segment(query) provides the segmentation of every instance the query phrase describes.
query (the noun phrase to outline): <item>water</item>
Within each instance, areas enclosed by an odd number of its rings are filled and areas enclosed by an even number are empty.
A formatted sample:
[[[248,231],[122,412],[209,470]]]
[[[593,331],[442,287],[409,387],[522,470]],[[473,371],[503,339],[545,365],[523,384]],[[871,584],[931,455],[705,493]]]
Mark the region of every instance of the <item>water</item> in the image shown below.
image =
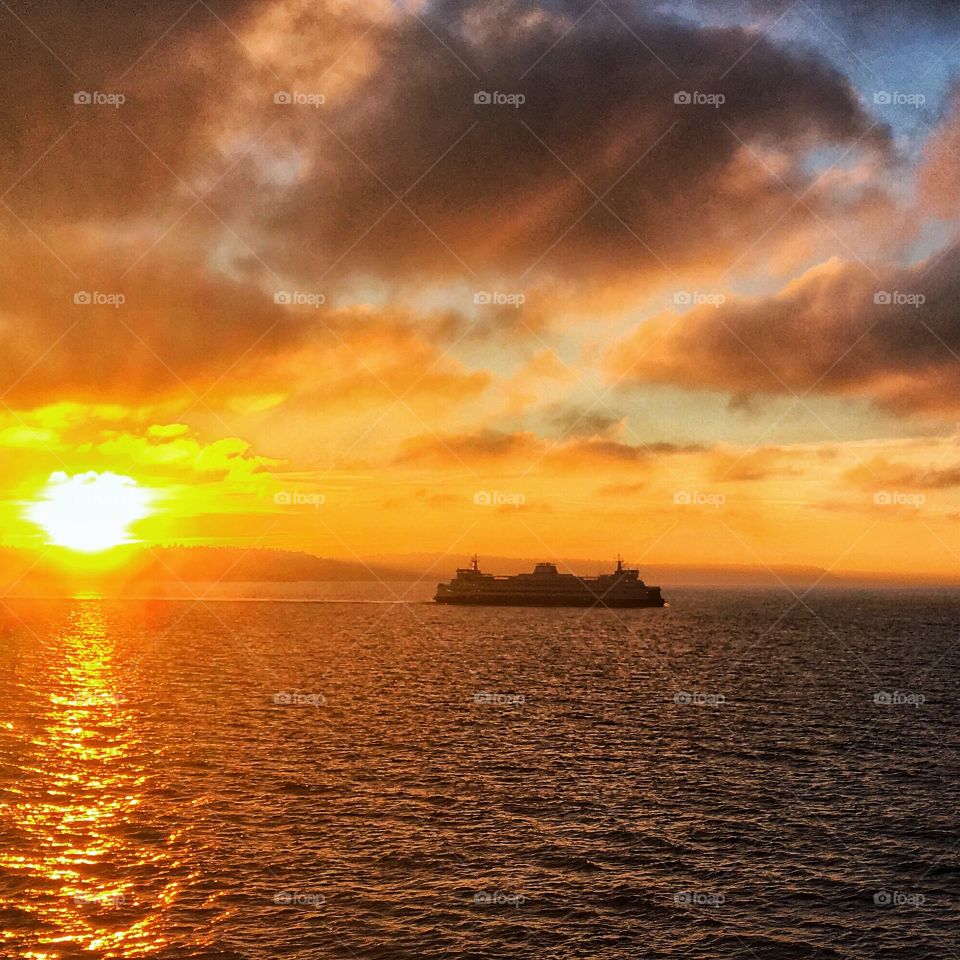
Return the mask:
[[[670,591],[671,609],[630,611],[455,609],[416,603],[380,603],[364,588],[361,602],[7,601],[0,629],[0,957],[323,958],[885,958],[954,956],[960,908],[958,709],[960,602],[948,595],[823,592],[797,603],[786,593]]]

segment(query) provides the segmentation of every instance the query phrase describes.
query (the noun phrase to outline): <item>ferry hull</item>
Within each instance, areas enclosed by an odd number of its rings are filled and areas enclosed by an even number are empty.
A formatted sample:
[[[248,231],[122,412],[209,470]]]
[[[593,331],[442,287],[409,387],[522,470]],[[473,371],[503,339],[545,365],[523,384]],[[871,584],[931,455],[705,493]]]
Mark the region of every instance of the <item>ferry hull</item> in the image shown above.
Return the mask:
[[[446,596],[436,595],[435,603],[450,605],[481,606],[563,607],[588,608],[597,607],[618,608],[658,608],[666,606],[666,601],[662,598],[607,598],[585,597],[528,597],[492,596]]]

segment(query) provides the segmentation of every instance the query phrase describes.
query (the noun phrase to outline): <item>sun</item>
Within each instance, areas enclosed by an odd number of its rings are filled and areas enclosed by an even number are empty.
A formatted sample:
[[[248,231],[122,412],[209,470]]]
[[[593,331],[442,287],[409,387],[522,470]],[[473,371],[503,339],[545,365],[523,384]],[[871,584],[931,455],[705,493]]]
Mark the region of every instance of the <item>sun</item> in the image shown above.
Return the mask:
[[[100,473],[93,471],[69,476],[63,471],[52,473],[47,484],[25,511],[26,517],[46,531],[49,544],[85,553],[94,553],[131,542],[129,525],[149,515],[153,496],[151,491],[138,485],[134,479],[108,471]]]

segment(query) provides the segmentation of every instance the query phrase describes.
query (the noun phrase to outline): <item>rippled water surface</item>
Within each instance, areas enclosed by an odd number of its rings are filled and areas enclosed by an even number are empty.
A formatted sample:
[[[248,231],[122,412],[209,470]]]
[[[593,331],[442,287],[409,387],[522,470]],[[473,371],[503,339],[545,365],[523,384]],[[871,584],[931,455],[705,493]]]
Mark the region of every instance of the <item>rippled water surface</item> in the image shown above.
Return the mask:
[[[789,593],[670,592],[669,609],[628,611],[468,609],[377,602],[8,601],[0,622],[0,957],[401,958],[829,958],[956,957],[960,916],[958,708],[960,602],[945,594],[813,593],[798,603]]]

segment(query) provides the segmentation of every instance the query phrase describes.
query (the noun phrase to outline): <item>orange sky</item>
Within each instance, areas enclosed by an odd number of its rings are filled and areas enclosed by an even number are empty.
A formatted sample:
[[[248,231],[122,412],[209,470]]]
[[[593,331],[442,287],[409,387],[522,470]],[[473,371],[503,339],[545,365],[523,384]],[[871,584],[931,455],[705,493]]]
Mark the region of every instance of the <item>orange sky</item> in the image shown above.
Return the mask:
[[[960,100],[943,78],[927,78],[928,110],[896,113],[826,37],[804,37],[790,19],[759,28],[749,3],[720,20],[693,4],[688,19],[639,10],[626,25],[599,8],[581,20],[572,3],[424,4],[415,17],[388,3],[237,2],[176,17],[140,4],[88,10],[72,3],[3,23],[17,44],[3,71],[15,108],[0,149],[0,521],[6,546],[39,547],[48,540],[30,510],[53,473],[113,472],[152,490],[151,515],[132,528],[145,541],[287,547],[347,558],[411,551],[609,559],[619,551],[636,563],[815,564],[839,571],[952,574],[960,564],[960,342],[957,219]],[[683,103],[680,90],[723,94],[720,105]],[[485,103],[478,92],[522,93],[523,103]],[[872,34],[864,56],[894,43]]]

